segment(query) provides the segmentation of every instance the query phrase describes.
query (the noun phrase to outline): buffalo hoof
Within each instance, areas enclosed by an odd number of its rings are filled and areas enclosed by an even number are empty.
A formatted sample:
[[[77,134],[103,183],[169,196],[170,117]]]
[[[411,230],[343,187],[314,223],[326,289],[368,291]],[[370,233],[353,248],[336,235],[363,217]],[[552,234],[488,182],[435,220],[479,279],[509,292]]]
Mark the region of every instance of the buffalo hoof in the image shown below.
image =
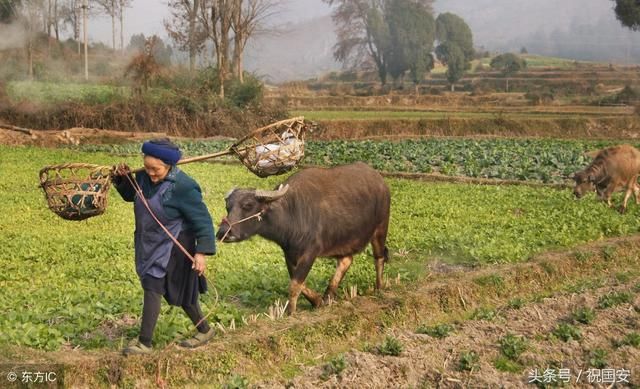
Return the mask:
[[[336,296],[334,295],[325,295],[322,300],[322,305],[331,305],[336,302]]]
[[[622,206],[620,206],[618,210],[620,214],[625,214],[626,210],[626,207]]]

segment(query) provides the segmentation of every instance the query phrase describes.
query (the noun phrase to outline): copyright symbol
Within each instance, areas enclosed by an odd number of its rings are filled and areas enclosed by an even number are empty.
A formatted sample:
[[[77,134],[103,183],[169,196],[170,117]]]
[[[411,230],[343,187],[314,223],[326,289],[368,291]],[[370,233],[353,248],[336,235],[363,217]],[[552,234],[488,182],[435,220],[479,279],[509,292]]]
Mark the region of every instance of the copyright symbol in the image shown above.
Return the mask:
[[[9,382],[13,382],[17,380],[17,374],[14,372],[9,372],[7,375],[7,379]]]

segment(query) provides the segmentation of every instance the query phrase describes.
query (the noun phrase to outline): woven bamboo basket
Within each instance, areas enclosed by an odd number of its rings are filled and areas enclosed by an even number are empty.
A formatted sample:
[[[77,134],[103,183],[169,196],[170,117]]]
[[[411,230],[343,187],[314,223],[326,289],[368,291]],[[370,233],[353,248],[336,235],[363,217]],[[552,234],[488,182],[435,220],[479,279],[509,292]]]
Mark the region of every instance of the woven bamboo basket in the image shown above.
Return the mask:
[[[107,205],[107,196],[111,182],[110,177],[111,167],[80,163],[68,163],[44,167],[40,172],[40,184],[45,193],[45,197],[49,208],[61,217],[67,220],[82,220],[102,214],[105,210]]]
[[[305,133],[309,126],[302,116],[291,119],[280,121],[256,130],[234,143],[230,148],[247,168],[259,177],[265,177],[288,172],[300,162],[304,156],[305,143],[304,141]]]

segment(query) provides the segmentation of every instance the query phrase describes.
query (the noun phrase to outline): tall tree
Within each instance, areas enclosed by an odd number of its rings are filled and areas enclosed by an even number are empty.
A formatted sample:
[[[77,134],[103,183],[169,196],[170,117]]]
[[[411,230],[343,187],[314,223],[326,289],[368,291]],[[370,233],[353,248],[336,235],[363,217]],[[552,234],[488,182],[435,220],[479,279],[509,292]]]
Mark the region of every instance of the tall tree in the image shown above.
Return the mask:
[[[332,17],[336,26],[337,42],[334,48],[334,57],[346,67],[354,68],[362,65],[372,60],[377,69],[379,77],[382,83],[386,83],[388,60],[384,53],[389,53],[390,39],[388,28],[384,15],[386,0],[322,0],[326,3],[335,7],[332,13]],[[411,0],[412,3],[420,4],[430,11],[433,0]]]
[[[16,14],[20,21],[24,25],[26,36],[26,43],[25,47],[26,51],[28,75],[32,80],[34,76],[34,67],[35,41],[38,31],[41,31],[40,24],[46,12],[46,9],[44,0],[22,0]]]
[[[189,56],[189,67],[192,72],[195,68],[197,55],[202,51],[206,35],[198,18],[201,12],[202,0],[170,0],[169,4],[171,16],[171,20],[165,20],[164,25],[171,39],[176,43],[179,50],[187,52]]]
[[[455,83],[459,81],[464,74],[464,71],[470,68],[470,62],[474,54],[472,33],[469,27],[463,19],[456,15],[451,13],[443,13],[438,16],[436,20],[436,38],[439,44],[436,50],[436,54],[447,66],[447,78],[451,86],[451,90],[455,91]]]
[[[122,54],[124,54],[124,13],[125,8],[126,8],[130,7],[133,0],[118,0],[118,11],[120,26],[120,49]]]
[[[622,25],[635,31],[640,31],[640,1],[636,0],[614,0],[616,4],[614,10],[615,10],[616,18],[620,21]]]
[[[203,4],[201,8],[201,15],[200,20],[208,37],[212,40],[215,52],[217,65],[218,79],[220,87],[219,96],[223,98],[225,94],[224,83],[230,73],[229,68],[229,41],[233,12],[234,0],[203,0]]]
[[[243,53],[249,39],[260,32],[266,32],[266,28],[265,21],[278,13],[280,2],[279,0],[234,0],[232,10],[231,27],[233,31],[234,46],[232,63],[233,73],[241,84],[243,81]]]
[[[436,20],[436,38],[440,44],[445,43],[454,43],[461,49],[466,59],[469,60],[473,57],[474,52],[473,43],[473,36],[471,30],[465,21],[460,17],[452,13],[444,13],[439,15]]]
[[[111,18],[112,40],[112,48],[114,52],[116,49],[116,19],[119,13],[120,4],[118,0],[98,0],[96,1],[102,10]]]
[[[80,55],[80,32],[81,20],[80,12],[81,0],[67,0],[61,5],[60,12],[61,22],[64,30],[68,24],[73,32],[73,38],[77,43],[77,51]]]
[[[435,35],[435,21],[429,10],[423,5],[406,0],[391,0],[386,9],[386,18],[389,26],[390,44],[390,51],[387,56],[389,73],[395,80],[409,69],[412,81],[417,85],[421,82],[425,74],[433,68],[433,59],[431,54]]]
[[[455,91],[455,83],[459,81],[462,77],[466,68],[466,64],[467,62],[463,51],[456,43],[446,42],[439,45],[436,49],[436,54],[447,66],[446,76],[451,88],[451,92]]]

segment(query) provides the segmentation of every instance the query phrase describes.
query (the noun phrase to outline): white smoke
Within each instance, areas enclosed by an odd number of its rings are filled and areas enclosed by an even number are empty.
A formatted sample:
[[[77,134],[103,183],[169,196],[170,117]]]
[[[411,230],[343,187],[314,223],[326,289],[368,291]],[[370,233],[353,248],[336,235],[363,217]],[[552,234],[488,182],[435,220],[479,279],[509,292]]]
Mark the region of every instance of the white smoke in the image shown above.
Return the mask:
[[[26,42],[26,32],[23,25],[19,23],[14,23],[12,24],[0,24],[0,50],[14,49],[23,48]]]

